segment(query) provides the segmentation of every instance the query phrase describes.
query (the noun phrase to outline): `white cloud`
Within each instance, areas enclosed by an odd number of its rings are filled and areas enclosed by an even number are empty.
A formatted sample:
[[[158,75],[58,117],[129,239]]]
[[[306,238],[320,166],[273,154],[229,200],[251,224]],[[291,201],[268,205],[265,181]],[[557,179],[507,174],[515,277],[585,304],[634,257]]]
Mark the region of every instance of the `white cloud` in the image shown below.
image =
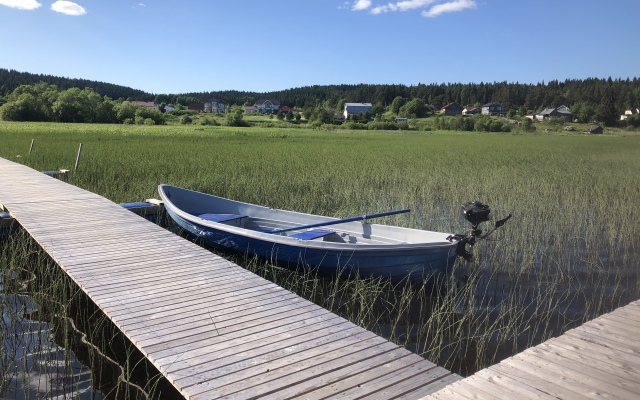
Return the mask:
[[[86,14],[86,10],[81,6],[75,3],[68,1],[62,0],[58,0],[51,5],[51,9],[57,12],[69,15],[77,16]]]
[[[387,12],[392,11],[406,11],[414,9],[424,8],[435,2],[437,0],[405,0],[394,3],[389,3],[386,5],[379,6],[374,8],[371,12],[374,14],[378,14]]]
[[[353,5],[352,8],[352,10],[356,11],[368,9],[371,6],[372,2],[371,0],[356,0]]]
[[[372,14],[380,14],[390,12],[403,12],[420,9],[425,9],[431,6],[430,10],[423,10],[421,14],[427,17],[435,17],[444,13],[461,11],[465,9],[477,8],[476,0],[455,0],[433,5],[444,0],[404,0],[373,7],[370,12]]]
[[[440,15],[444,13],[453,12],[458,12],[467,9],[473,9],[477,8],[476,0],[456,0],[449,2],[435,5],[427,11],[423,11],[421,14],[426,17],[435,17]]]
[[[2,5],[14,8],[25,10],[33,10],[38,8],[42,5],[35,0],[0,0],[0,5]]]

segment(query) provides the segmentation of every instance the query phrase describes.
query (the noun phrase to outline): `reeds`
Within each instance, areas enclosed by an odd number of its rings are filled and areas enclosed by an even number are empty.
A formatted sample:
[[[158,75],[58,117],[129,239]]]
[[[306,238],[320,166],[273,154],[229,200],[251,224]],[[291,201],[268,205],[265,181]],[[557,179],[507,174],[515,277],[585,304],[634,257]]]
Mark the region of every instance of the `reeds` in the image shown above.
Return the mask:
[[[156,185],[166,183],[266,206],[339,217],[411,207],[412,213],[385,218],[379,222],[409,227],[459,233],[468,229],[459,215],[460,203],[477,199],[492,205],[499,217],[513,212],[514,218],[493,237],[477,246],[475,262],[458,264],[445,285],[398,285],[384,280],[322,276],[304,268],[294,272],[257,259],[234,256],[236,262],[286,288],[457,373],[467,375],[638,298],[640,291],[637,227],[640,223],[640,210],[636,205],[640,192],[636,174],[640,169],[640,136],[580,136],[456,133],[319,132],[300,129],[234,129],[222,127],[126,127],[50,124],[0,124],[1,156],[39,169],[68,168],[73,164],[78,142],[84,143],[83,158],[78,172],[69,176],[69,182],[121,203],[157,197]],[[84,331],[97,338],[105,331],[103,323],[93,322]],[[67,296],[80,296],[70,288],[55,289]],[[31,138],[36,138],[33,154],[26,155]]]
[[[44,397],[91,399],[99,398],[112,399],[146,399],[180,397],[177,392],[53,261],[26,232],[16,229],[7,240],[0,242],[0,269],[2,276],[2,288],[0,295],[3,317],[3,324],[0,334],[2,345],[2,362],[0,370],[0,393],[6,398],[38,398]]]

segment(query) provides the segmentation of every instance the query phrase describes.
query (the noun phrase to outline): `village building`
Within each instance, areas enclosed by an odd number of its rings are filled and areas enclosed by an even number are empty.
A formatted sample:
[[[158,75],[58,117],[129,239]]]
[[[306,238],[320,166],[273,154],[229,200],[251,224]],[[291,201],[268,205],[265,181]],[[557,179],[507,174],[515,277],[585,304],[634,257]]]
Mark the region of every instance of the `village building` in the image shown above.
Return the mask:
[[[280,104],[277,100],[269,99],[260,99],[254,103],[259,113],[266,114],[273,114],[277,113],[280,108]]]
[[[441,108],[440,113],[441,111],[441,115],[448,116],[457,116],[462,114],[463,108],[463,107],[456,103],[455,102],[451,102]]]
[[[226,103],[223,101],[219,99],[212,99],[205,101],[203,104],[203,111],[206,113],[225,114],[226,112]]]
[[[346,119],[352,116],[363,114],[367,112],[371,113],[372,109],[372,103],[345,103],[343,114],[344,118]]]
[[[553,117],[558,117],[566,119],[568,121],[572,119],[572,114],[569,109],[569,108],[564,105],[556,108],[551,108],[545,109],[539,113],[535,114],[535,118],[540,121],[543,121],[548,118]]]
[[[468,116],[471,115],[475,115],[481,113],[481,109],[476,107],[468,106],[462,110],[462,115]]]
[[[507,112],[504,112],[502,104],[495,102],[491,102],[482,106],[482,114],[484,115],[495,116],[505,116]]]
[[[601,126],[597,125],[590,125],[585,131],[585,133],[596,134],[603,134],[603,129]]]
[[[620,116],[620,120],[625,120],[629,117],[640,113],[640,109],[638,108],[632,108],[634,107],[627,109],[624,114]]]
[[[244,112],[247,114],[256,114],[259,112],[257,107],[255,106],[244,106]]]
[[[188,110],[199,112],[204,112],[204,103],[189,103],[187,107],[188,107]]]

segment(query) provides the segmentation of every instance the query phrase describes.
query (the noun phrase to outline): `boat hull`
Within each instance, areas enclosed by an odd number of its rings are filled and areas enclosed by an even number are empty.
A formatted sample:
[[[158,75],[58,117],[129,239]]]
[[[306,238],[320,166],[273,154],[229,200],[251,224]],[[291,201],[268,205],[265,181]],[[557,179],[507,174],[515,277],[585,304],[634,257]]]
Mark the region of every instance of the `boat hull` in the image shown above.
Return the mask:
[[[199,223],[198,219],[176,208],[173,203],[165,201],[165,210],[174,222],[191,235],[202,240],[209,246],[250,256],[255,256],[294,268],[310,268],[322,273],[333,274],[338,273],[342,276],[378,277],[389,278],[394,281],[410,280],[419,281],[443,276],[450,272],[456,259],[455,244],[442,245],[430,247],[405,245],[391,246],[372,246],[364,245],[333,249],[329,246],[322,246],[316,242],[285,238],[276,235],[248,233],[243,229],[231,228],[223,224],[211,224]]]

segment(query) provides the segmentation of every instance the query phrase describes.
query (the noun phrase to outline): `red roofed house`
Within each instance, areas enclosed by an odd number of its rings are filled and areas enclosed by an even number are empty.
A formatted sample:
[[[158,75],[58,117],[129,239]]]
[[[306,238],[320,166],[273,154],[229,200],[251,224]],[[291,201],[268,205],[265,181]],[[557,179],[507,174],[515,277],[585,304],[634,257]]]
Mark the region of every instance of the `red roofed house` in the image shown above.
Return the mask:
[[[292,107],[282,106],[281,108],[280,106],[280,111],[282,111],[284,113],[292,113],[294,112],[294,108]]]

